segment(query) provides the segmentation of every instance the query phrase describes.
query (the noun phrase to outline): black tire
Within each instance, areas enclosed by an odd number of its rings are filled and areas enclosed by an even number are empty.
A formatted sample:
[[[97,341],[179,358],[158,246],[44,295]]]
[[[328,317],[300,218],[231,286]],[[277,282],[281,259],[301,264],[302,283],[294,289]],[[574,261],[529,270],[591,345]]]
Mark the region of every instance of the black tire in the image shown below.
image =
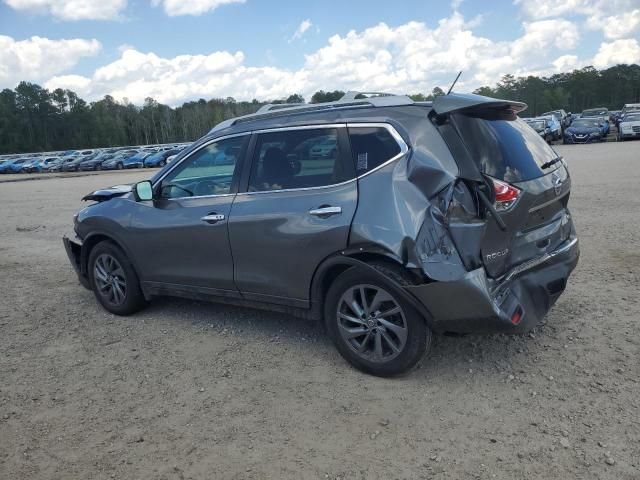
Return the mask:
[[[99,165],[96,165],[95,170],[97,171],[101,171],[102,169],[102,168],[101,164],[97,164]]]
[[[165,160],[161,160],[158,165],[161,167],[164,167],[166,164]]]
[[[124,167],[122,163],[118,163],[116,166],[116,167],[118,170],[122,170]]]
[[[352,267],[338,276],[328,290],[325,300],[324,320],[327,332],[341,355],[356,368],[371,375],[386,377],[401,375],[411,370],[430,349],[432,338],[432,332],[421,315],[397,292],[395,287],[377,276],[363,269]],[[370,313],[358,318],[355,309],[346,310],[346,317],[344,307],[353,304],[345,301],[353,291],[359,291],[364,286],[365,305],[375,303],[377,292],[382,292],[392,299],[378,304],[390,312],[399,307],[399,313],[381,316],[377,319]],[[399,285],[406,285],[414,283],[408,274],[400,268],[389,265],[377,264],[372,266]],[[368,329],[361,336],[348,339],[344,337],[357,329]],[[382,356],[377,354],[378,342],[385,345],[381,347]],[[396,329],[405,331],[401,336],[395,335]],[[357,294],[353,298],[362,298],[363,293]],[[391,349],[392,343],[396,345],[396,350]],[[388,328],[389,323],[393,323],[393,329]],[[385,322],[376,325],[376,320]],[[374,315],[381,313],[378,309]],[[369,346],[373,351],[368,353]]]
[[[138,277],[131,263],[121,249],[111,241],[103,241],[94,246],[89,255],[87,268],[90,285],[98,302],[108,311],[114,314],[124,316],[132,314],[146,306],[146,301],[142,293]],[[100,279],[97,264],[104,265],[105,258],[111,258],[116,262],[111,264],[118,267],[109,272],[109,278],[118,282],[120,292],[117,297],[111,294],[115,287],[108,291],[101,287],[108,283],[114,283],[110,280]]]

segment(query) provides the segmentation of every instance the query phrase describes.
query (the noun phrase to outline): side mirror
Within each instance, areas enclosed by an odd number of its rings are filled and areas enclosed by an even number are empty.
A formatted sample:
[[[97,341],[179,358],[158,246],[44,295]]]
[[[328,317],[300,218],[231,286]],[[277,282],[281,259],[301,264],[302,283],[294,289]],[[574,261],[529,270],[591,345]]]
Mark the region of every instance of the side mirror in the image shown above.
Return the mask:
[[[136,201],[147,201],[153,199],[153,192],[152,185],[150,181],[143,181],[136,184],[135,185],[133,190]]]

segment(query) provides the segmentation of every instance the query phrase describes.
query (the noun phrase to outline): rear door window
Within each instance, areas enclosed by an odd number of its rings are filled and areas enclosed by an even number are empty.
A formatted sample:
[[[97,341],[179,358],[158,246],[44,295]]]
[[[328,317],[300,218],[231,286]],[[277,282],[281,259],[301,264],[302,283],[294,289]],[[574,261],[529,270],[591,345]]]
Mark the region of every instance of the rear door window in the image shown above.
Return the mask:
[[[341,183],[354,177],[353,165],[350,156],[342,153],[339,138],[339,128],[314,128],[312,129],[296,129],[258,134],[257,138],[249,183],[249,191],[267,191],[319,187]]]
[[[531,128],[521,119],[484,118],[463,114],[454,114],[452,116],[462,139],[473,158],[480,167],[481,172],[492,177],[510,182],[517,182],[530,180],[547,174],[561,166],[561,162],[557,162],[547,169],[540,168],[546,163],[556,159],[558,155],[535,130]]]
[[[382,127],[365,127],[349,126],[349,134],[353,158],[355,162],[357,177],[376,168],[398,155],[402,151],[398,143],[387,129]]]

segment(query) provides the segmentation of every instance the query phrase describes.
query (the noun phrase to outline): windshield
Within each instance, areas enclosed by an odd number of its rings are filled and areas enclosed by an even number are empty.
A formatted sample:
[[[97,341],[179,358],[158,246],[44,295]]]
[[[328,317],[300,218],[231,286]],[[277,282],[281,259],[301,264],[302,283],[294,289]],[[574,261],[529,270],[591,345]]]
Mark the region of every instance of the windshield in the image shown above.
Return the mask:
[[[608,114],[608,111],[605,109],[595,109],[591,110],[587,110],[583,111],[582,115],[583,117],[592,116],[603,116]]]
[[[544,122],[542,121],[530,121],[528,122],[530,126],[537,130],[541,130],[544,129]]]
[[[560,162],[555,163],[554,168],[543,170],[541,166],[558,158],[557,154],[536,131],[520,119],[511,120],[503,119],[489,119],[473,117],[462,114],[451,115],[461,135],[469,150],[474,156],[482,172],[492,177],[510,182],[518,182],[530,180],[547,174],[560,166]]]
[[[599,124],[596,122],[592,120],[574,120],[576,121],[572,122],[571,127],[588,128],[599,128]]]

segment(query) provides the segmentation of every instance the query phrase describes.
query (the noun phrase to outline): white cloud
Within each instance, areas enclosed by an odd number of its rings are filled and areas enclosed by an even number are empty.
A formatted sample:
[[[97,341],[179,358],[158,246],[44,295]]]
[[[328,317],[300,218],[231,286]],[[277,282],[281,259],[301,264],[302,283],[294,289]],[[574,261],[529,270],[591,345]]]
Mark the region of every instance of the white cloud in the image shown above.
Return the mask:
[[[304,19],[299,25],[290,40],[290,42],[301,38],[309,28],[313,25],[310,19]]]
[[[100,20],[115,19],[119,17],[127,4],[127,0],[4,0],[7,5],[17,10],[40,14],[49,14],[61,20]]]
[[[244,3],[246,0],[152,0],[152,4],[155,6],[162,5],[165,12],[169,16],[192,15],[200,15],[212,11],[221,6],[227,4],[240,3]]]
[[[560,1],[554,0],[514,0],[514,5],[519,5],[522,13],[525,18],[537,20],[558,17],[585,17],[585,27],[594,30],[601,30],[606,38],[615,39],[627,37],[636,31],[640,30],[640,10],[638,0],[564,0]],[[607,15],[614,12],[620,12],[614,15]]]
[[[619,39],[609,43],[602,43],[597,53],[593,59],[593,65],[597,68],[605,68],[617,64],[623,63],[627,64],[636,63],[640,63],[640,45],[637,39]]]
[[[606,66],[619,62],[640,62],[638,40],[619,40],[603,44],[595,58],[580,58],[573,50],[580,42],[579,30],[572,21],[555,18],[525,22],[520,36],[512,41],[494,41],[473,32],[474,22],[465,20],[459,11],[441,19],[434,28],[420,22],[411,22],[394,27],[382,23],[363,30],[330,37],[325,46],[305,56],[303,66],[296,70],[265,66],[247,65],[243,52],[216,51],[208,55],[181,55],[169,58],[125,47],[118,60],[100,67],[89,77],[56,76],[46,86],[70,86],[91,101],[108,94],[140,105],[148,95],[161,102],[176,105],[192,99],[233,96],[238,99],[277,99],[293,93],[300,93],[307,98],[318,89],[385,91],[404,93],[429,92],[436,85],[447,87],[460,69],[464,72],[456,90],[469,91],[483,85],[495,84],[503,74],[526,75],[548,75],[589,65]]]
[[[0,87],[6,87],[13,88],[19,81],[24,80],[39,82],[66,71],[77,64],[81,58],[96,55],[101,47],[100,43],[96,40],[73,39],[53,40],[36,36],[25,40],[17,41],[11,37],[0,35]]]

